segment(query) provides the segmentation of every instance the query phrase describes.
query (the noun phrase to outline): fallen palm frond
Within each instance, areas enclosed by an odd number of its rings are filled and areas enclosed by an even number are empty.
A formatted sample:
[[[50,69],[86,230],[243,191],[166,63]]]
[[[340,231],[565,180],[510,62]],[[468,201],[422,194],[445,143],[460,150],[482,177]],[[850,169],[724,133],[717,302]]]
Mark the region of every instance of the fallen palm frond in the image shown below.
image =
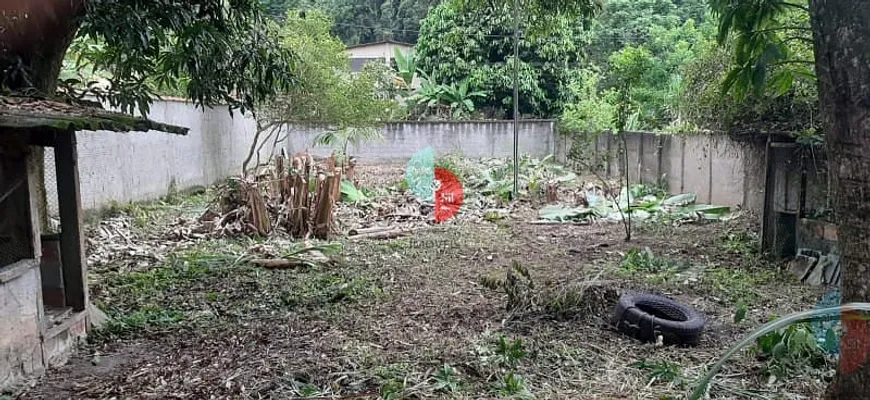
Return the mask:
[[[546,221],[567,222],[585,221],[597,218],[618,221],[622,220],[623,214],[620,210],[626,211],[634,219],[639,221],[654,219],[664,220],[678,224],[689,222],[722,220],[727,218],[731,207],[702,204],[696,204],[696,195],[691,193],[679,194],[674,196],[666,197],[661,194],[646,193],[640,188],[634,188],[630,191],[623,189],[616,198],[605,196],[602,192],[588,189],[585,198],[580,207],[569,207],[561,205],[549,205],[539,209],[539,218]]]
[[[315,267],[332,263],[332,259],[328,256],[340,252],[341,248],[340,244],[336,243],[328,243],[330,244],[314,245],[307,244],[301,247],[275,254],[265,254],[260,257],[247,259],[252,264],[269,269],[288,269],[302,267]]]

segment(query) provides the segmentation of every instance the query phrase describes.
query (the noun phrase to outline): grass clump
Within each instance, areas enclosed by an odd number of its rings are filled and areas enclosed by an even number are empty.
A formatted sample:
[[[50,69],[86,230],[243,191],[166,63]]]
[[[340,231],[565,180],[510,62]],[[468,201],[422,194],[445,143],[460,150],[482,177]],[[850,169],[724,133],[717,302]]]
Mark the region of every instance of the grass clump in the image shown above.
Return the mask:
[[[655,255],[648,247],[644,248],[632,248],[624,255],[616,271],[617,275],[630,278],[638,278],[644,281],[655,284],[660,284],[672,281],[674,276],[682,269],[686,269],[687,265],[670,260],[666,258]]]
[[[757,302],[762,296],[758,288],[771,284],[779,275],[779,271],[773,269],[751,268],[747,269],[710,266],[704,270],[701,282],[702,286],[712,295],[726,302],[735,304],[741,302]]]
[[[383,288],[378,280],[371,278],[360,276],[351,277],[329,273],[315,273],[314,275],[290,282],[281,292],[280,299],[284,306],[292,308],[300,307],[304,308],[315,307],[337,303],[355,303],[364,299],[377,297],[384,294]]]
[[[648,247],[643,249],[635,248],[630,249],[625,255],[620,264],[621,269],[629,273],[649,273],[656,274],[668,271],[676,266],[669,260],[655,255]]]
[[[487,332],[482,343],[475,346],[475,354],[482,365],[494,367],[512,368],[516,367],[529,355],[521,338],[513,339],[509,339],[505,336],[501,335],[497,338],[492,338]]]
[[[406,394],[409,378],[411,371],[411,365],[407,363],[397,363],[388,365],[378,368],[376,375],[380,385],[380,398],[384,400],[395,400],[404,399]]]
[[[511,266],[506,268],[505,277],[501,278],[486,276],[482,277],[480,281],[481,285],[491,290],[504,294],[506,298],[505,308],[519,317],[527,316],[533,314],[540,315],[555,319],[566,319],[588,316],[595,314],[596,309],[617,297],[616,291],[610,287],[585,283],[557,285],[551,282],[538,286],[528,269],[519,263],[513,262]]]
[[[433,377],[433,388],[437,391],[447,393],[455,393],[459,392],[462,384],[462,381],[459,374],[456,369],[446,364],[445,365],[437,369]]]
[[[645,360],[640,360],[630,365],[630,367],[647,372],[648,385],[659,383],[669,383],[684,388],[685,384],[680,365],[666,361],[657,361],[649,362]]]
[[[496,394],[500,397],[514,399],[533,399],[534,397],[528,387],[525,378],[513,372],[508,372],[495,384]]]
[[[95,332],[97,337],[108,338],[122,336],[136,331],[151,330],[157,328],[165,328],[170,327],[187,319],[185,313],[177,310],[168,309],[155,304],[149,304],[129,314],[116,316],[109,321],[105,327]]]

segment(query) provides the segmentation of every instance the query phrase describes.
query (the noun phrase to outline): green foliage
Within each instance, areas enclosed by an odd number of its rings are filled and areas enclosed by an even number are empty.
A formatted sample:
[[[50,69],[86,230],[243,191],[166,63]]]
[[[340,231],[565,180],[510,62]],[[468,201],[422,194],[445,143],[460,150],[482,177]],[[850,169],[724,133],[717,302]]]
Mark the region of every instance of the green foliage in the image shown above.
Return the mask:
[[[734,315],[733,320],[734,324],[738,324],[744,320],[745,320],[748,309],[747,304],[741,300],[737,305]]]
[[[684,383],[683,381],[681,368],[679,364],[671,363],[666,361],[648,362],[645,360],[641,360],[629,365],[630,367],[645,371],[648,373],[649,384],[660,382],[672,383],[682,387]]]
[[[195,281],[216,273],[220,273],[223,269],[234,264],[237,257],[231,254],[215,253],[198,249],[172,254],[169,259],[167,265],[124,274],[110,275],[114,288],[143,299],[156,297],[172,286]]]
[[[511,340],[503,335],[499,335],[498,338],[486,337],[485,342],[476,346],[475,352],[480,359],[483,365],[510,368],[515,368],[528,354],[525,349],[522,339]]]
[[[627,130],[636,130],[640,128],[641,120],[654,123],[658,118],[654,115],[647,115],[649,106],[655,104],[655,99],[651,98],[654,94],[642,83],[662,79],[663,72],[656,63],[652,55],[647,49],[628,46],[610,56],[609,63],[614,77],[616,92],[616,111],[614,123],[617,132],[621,133]]]
[[[295,51],[298,57],[297,73],[301,84],[281,93],[276,99],[265,106],[261,112],[261,119],[272,125],[292,122],[308,124],[326,128],[325,132],[317,137],[316,144],[335,146],[343,155],[347,155],[348,146],[358,147],[361,142],[380,138],[380,133],[376,128],[394,117],[396,106],[391,93],[392,88],[391,73],[380,66],[370,63],[358,74],[351,74],[349,60],[343,44],[330,33],[331,22],[323,12],[312,10],[307,12],[289,11],[281,29],[281,36],[285,47]]]
[[[676,267],[671,261],[654,255],[649,248],[640,249],[638,248],[631,248],[625,255],[620,264],[620,268],[626,271],[633,273],[641,272],[648,273],[661,273]]]
[[[353,45],[388,40],[412,43],[416,43],[421,20],[425,17],[430,7],[437,4],[437,0],[260,0],[270,16],[279,21],[285,18],[287,10],[300,9],[316,9],[327,13],[335,23],[331,32],[347,45]]]
[[[462,383],[458,373],[455,368],[445,364],[445,365],[437,369],[433,377],[434,383],[433,387],[436,391],[440,391],[450,393],[454,393],[458,392],[461,384]]]
[[[527,352],[525,351],[523,343],[521,339],[517,339],[510,341],[504,336],[501,336],[497,342],[495,352],[499,364],[503,364],[509,366],[514,367],[523,359],[527,356]]]
[[[608,56],[626,46],[642,46],[651,41],[651,29],[675,29],[691,19],[697,22],[705,21],[707,4],[705,0],[608,0],[604,6],[603,12],[593,21],[590,56],[595,64],[604,65]]]
[[[380,399],[387,400],[397,400],[404,399],[406,390],[407,377],[410,367],[407,363],[397,363],[388,365],[378,368],[377,376],[380,381]]]
[[[757,340],[755,350],[762,358],[767,360],[766,372],[777,377],[786,377],[808,367],[820,367],[825,365],[824,353],[819,345],[819,341],[815,337],[809,324],[799,323],[768,333]]]
[[[685,64],[696,56],[701,44],[712,39],[713,31],[711,24],[696,22],[705,20],[703,1],[644,0],[640,1],[614,0],[608,2],[602,14],[593,25],[588,53],[593,66],[579,76],[576,83],[570,87],[576,100],[566,107],[562,122],[567,129],[576,135],[583,131],[598,132],[605,130],[680,130],[687,129],[678,101],[684,89],[683,77]]]
[[[513,183],[513,163],[508,159],[483,159],[472,162],[452,157],[443,157],[438,161],[459,176],[468,191],[479,195],[496,197],[504,201],[510,201],[512,197]],[[544,192],[544,184],[549,181],[558,182],[564,187],[568,187],[576,181],[577,176],[566,168],[553,161],[553,155],[539,159],[523,155],[519,161],[518,183],[519,187],[519,193],[520,198],[539,196]]]
[[[684,89],[679,98],[679,108],[685,120],[703,129],[726,130],[734,132],[748,132],[762,130],[798,132],[819,127],[820,122],[815,81],[811,77],[793,73],[792,84],[785,93],[779,93],[771,88],[759,92],[742,87],[743,93],[737,94],[738,86],[733,85],[726,92],[722,84],[735,67],[733,59],[734,46],[729,44],[723,47],[717,46],[715,42],[711,41],[705,43],[695,59],[686,65],[685,72]],[[783,64],[777,68],[792,68],[793,64]]]
[[[351,277],[328,273],[329,274],[319,274],[306,281],[285,289],[281,294],[279,300],[282,306],[292,308],[321,307],[325,305],[357,302],[382,295],[384,292],[377,280],[363,277]]]
[[[755,232],[748,230],[741,230],[734,232],[728,232],[723,234],[720,238],[719,242],[723,250],[729,253],[745,256],[754,256],[760,254],[760,245],[758,236]]]
[[[510,2],[494,3],[469,1],[445,1],[433,9],[422,23],[417,52],[419,68],[430,75],[433,80],[442,84],[458,84],[468,78],[471,90],[487,92],[490,96],[474,103],[477,107],[494,117],[512,113],[513,77],[513,15]],[[541,117],[559,116],[566,101],[567,89],[572,73],[581,61],[583,40],[582,26],[569,16],[546,16],[553,24],[543,33],[524,37],[520,45],[519,85],[521,113]],[[527,31],[539,22],[537,13],[523,12],[521,28]]]
[[[733,304],[743,301],[751,302],[759,298],[758,288],[770,284],[777,276],[777,270],[768,266],[756,266],[745,268],[733,268],[710,266],[704,272],[701,283],[710,294],[717,297],[728,303]]]
[[[809,24],[809,11],[805,4],[801,5],[784,1],[765,0],[759,1],[739,1],[713,0],[710,5],[720,20],[718,40],[721,45],[729,41],[729,36],[733,39],[735,68],[730,71],[723,82],[724,89],[727,91],[733,88],[738,96],[743,96],[750,91],[760,94],[767,88],[779,94],[783,94],[791,88],[795,76],[813,76],[812,63],[812,31]],[[796,68],[775,68],[784,64],[800,65]]]
[[[397,75],[402,81],[406,88],[410,88],[414,82],[417,72],[417,60],[416,55],[413,49],[404,54],[399,48],[395,48],[394,53],[396,64],[398,70]]]
[[[836,319],[843,315],[870,312],[870,303],[849,303],[840,306],[797,312],[769,322],[755,330],[728,349],[718,361],[710,367],[705,375],[701,378],[688,400],[699,400],[704,397],[708,390],[711,381],[724,365],[743,349],[753,344],[758,344],[758,339],[773,332],[777,332],[794,324],[806,322]],[[769,341],[774,343],[772,347],[767,343],[766,348],[772,353],[776,345],[774,340]],[[796,340],[795,344],[802,343],[806,345],[807,341],[804,337],[803,340]]]
[[[443,84],[436,84],[427,74],[422,73],[421,86],[407,99],[420,110],[421,117],[432,116],[439,118],[462,119],[471,116],[475,111],[475,99],[487,98],[488,94],[482,91],[470,89],[469,80],[465,79],[457,83]]]
[[[380,140],[384,137],[378,129],[371,127],[357,128],[359,127],[347,127],[337,130],[327,130],[316,136],[314,140],[314,145],[327,146],[332,147],[338,151],[338,159],[342,162],[346,161],[349,156],[348,147],[352,146],[358,150],[362,142],[369,141]]]
[[[223,102],[245,111],[270,98],[279,90],[291,87],[295,83],[293,53],[291,49],[281,46],[272,28],[263,17],[258,0],[244,0],[228,2],[216,0],[141,2],[125,2],[99,0],[90,2],[78,31],[79,39],[86,51],[71,54],[79,65],[86,66],[91,73],[107,78],[109,90],[91,90],[93,94],[126,111],[147,113],[153,98],[161,88],[183,89],[184,93],[197,104],[209,105]]]
[[[687,89],[681,102],[690,120],[705,128],[738,131],[766,130],[795,132],[818,127],[820,121],[814,73],[812,34],[806,5],[788,1],[735,1],[713,0],[710,4],[719,21],[717,40],[721,48],[708,47],[687,69]]]
[[[148,304],[136,311],[129,314],[119,316],[110,320],[104,328],[97,332],[98,336],[109,337],[123,335],[129,333],[142,330],[167,327],[185,320],[185,314],[176,310],[166,309],[153,304]]]
[[[525,379],[521,376],[513,372],[509,372],[497,383],[497,391],[500,396],[516,399],[531,399],[533,396],[527,387]]]
[[[368,200],[368,196],[361,190],[357,188],[352,182],[346,180],[342,180],[340,185],[341,197],[342,201],[353,203],[357,203],[364,202]]]
[[[425,18],[429,9],[439,2],[435,0],[325,0],[319,2],[324,10],[329,10],[336,24],[332,31],[345,43],[349,45],[374,42],[388,39],[416,44],[421,20]]]
[[[615,102],[615,92],[611,90],[603,91],[599,90],[603,76],[596,68],[580,69],[567,86],[571,97],[577,100],[566,105],[560,120],[560,127],[575,135],[582,135],[593,134],[592,136],[579,138],[585,142],[594,142],[600,132],[613,130],[616,111]]]

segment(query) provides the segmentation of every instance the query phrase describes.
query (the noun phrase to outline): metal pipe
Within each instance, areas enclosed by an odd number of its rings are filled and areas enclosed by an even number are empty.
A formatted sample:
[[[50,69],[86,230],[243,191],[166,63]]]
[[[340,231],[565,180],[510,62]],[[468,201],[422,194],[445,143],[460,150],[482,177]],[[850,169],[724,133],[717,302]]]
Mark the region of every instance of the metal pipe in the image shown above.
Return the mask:
[[[513,108],[513,128],[514,132],[513,143],[514,173],[513,180],[513,200],[518,197],[518,172],[519,167],[518,152],[518,143],[519,129],[518,125],[519,117],[519,104],[518,100],[519,92],[519,42],[520,38],[519,25],[519,17],[520,13],[519,6],[519,0],[514,0],[514,51]]]

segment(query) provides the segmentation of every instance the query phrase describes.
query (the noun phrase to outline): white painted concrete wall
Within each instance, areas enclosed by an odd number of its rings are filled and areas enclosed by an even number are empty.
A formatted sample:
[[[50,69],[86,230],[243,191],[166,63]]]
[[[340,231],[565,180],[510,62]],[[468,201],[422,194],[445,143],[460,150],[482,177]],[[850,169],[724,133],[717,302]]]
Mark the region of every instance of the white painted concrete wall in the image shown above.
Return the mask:
[[[82,199],[85,209],[97,209],[113,202],[146,201],[165,196],[173,180],[178,189],[211,184],[239,172],[255,132],[255,124],[251,119],[238,114],[231,116],[225,107],[201,110],[188,103],[176,101],[162,101],[153,104],[150,118],[161,122],[190,127],[189,136],[179,136],[158,132],[136,133],[80,132],[78,136]],[[699,201],[741,207],[760,213],[763,205],[764,173],[764,148],[735,140],[723,135],[658,135],[650,133],[628,133],[630,173],[634,181],[655,182],[663,178],[673,192],[692,192],[698,194]],[[455,122],[403,122],[390,124],[382,128],[383,140],[367,142],[349,152],[363,164],[380,164],[406,161],[419,150],[432,146],[438,154],[456,153],[471,157],[512,157],[513,126],[511,121],[459,121]],[[555,122],[545,120],[525,120],[520,124],[519,153],[538,157],[556,153],[563,161],[571,140],[555,132]],[[313,146],[314,139],[323,129],[297,126],[286,129],[287,139],[282,145],[290,155],[305,150],[323,157],[332,149]],[[54,172],[52,153],[46,153],[46,175],[49,210],[56,209],[56,188],[51,186]],[[600,154],[616,148],[616,142],[601,137],[596,145]],[[272,149],[266,147],[261,155],[264,159]],[[617,164],[612,163],[612,173],[618,173]]]
[[[192,104],[178,101],[161,101],[153,104],[149,118],[157,121],[191,128],[187,137],[154,131],[124,133],[83,131],[78,133],[79,170],[81,184],[82,202],[84,209],[94,209],[107,205],[113,200],[120,202],[149,200],[158,198],[166,194],[172,182],[180,189],[201,185],[208,185],[238,172],[255,134],[255,124],[253,120],[235,112],[232,117],[225,106],[202,110],[195,108]],[[46,164],[47,195],[50,212],[56,205],[56,188],[52,186],[54,176],[53,153],[49,151],[45,158]]]
[[[40,375],[44,371],[43,354],[41,335],[42,305],[40,277],[38,263],[20,273],[6,278],[9,267],[0,267],[0,392],[21,382],[28,377]]]
[[[761,215],[763,209],[765,173],[764,156],[764,144],[739,141],[723,134],[663,135],[647,132],[628,132],[626,136],[628,153],[629,175],[631,182],[650,183],[665,182],[672,193],[696,193],[699,202],[739,207]],[[620,162],[615,159],[618,147],[617,138],[602,134],[593,146],[596,150],[593,156],[602,157],[609,153],[612,157],[609,170],[610,176],[616,176],[621,172]],[[571,145],[571,140],[564,136],[558,137],[559,159],[569,161],[565,152]]]
[[[433,147],[437,155],[458,154],[473,158],[488,157],[511,157],[513,153],[513,124],[509,121],[460,121],[456,122],[404,122],[389,124],[380,129],[384,139],[366,142],[355,148],[351,147],[348,152],[358,159],[359,164],[381,164],[407,160],[417,152],[427,147]],[[548,120],[527,120],[520,122],[518,146],[520,154],[542,157],[556,152],[555,122]],[[315,138],[325,130],[311,127],[295,127],[290,130],[286,147],[288,154],[299,152],[310,152],[316,155],[325,156],[331,152],[332,148],[312,146]]]
[[[83,208],[97,209],[115,202],[145,201],[165,196],[172,183],[179,189],[211,184],[241,171],[241,165],[248,152],[255,133],[254,120],[236,113],[232,117],[225,107],[201,110],[188,103],[177,101],[159,101],[153,104],[149,118],[157,121],[191,128],[187,137],[158,132],[136,132],[126,133],[82,131],[78,133],[79,164]],[[489,156],[504,157],[512,155],[513,125],[508,121],[464,122],[414,122],[390,124],[382,129],[386,140],[361,144],[360,149],[351,149],[351,154],[357,156],[364,165],[408,160],[416,151],[432,145],[439,154],[461,153],[471,157]],[[550,121],[522,121],[520,129],[520,153],[543,156],[555,152],[554,122]],[[331,149],[312,147],[315,137],[321,130],[296,127],[289,130],[288,140],[279,146],[285,146],[290,154],[310,149],[316,155],[327,155]],[[49,148],[45,156],[48,211],[56,216],[57,208],[53,153]],[[265,159],[272,150],[267,145],[260,156]]]

